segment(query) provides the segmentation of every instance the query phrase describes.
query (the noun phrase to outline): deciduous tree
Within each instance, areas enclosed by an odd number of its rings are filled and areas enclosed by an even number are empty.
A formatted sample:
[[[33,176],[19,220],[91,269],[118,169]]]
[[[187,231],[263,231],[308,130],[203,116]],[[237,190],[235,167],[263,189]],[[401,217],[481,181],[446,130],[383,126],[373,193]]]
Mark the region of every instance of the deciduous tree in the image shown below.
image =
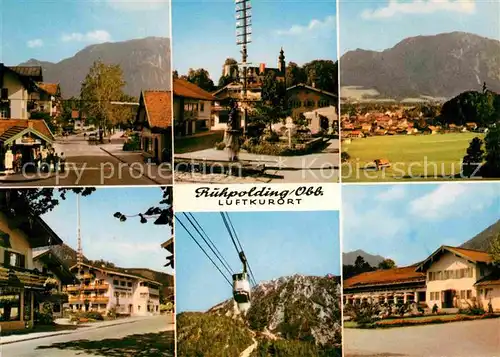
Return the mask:
[[[181,77],[188,81],[209,92],[214,91],[214,83],[210,77],[209,72],[203,68],[195,69],[190,68],[188,74]]]
[[[385,269],[383,270],[389,269],[396,268],[396,264],[395,264],[394,260],[390,259],[384,259],[383,261],[379,263],[378,268],[381,269]]]
[[[96,61],[90,69],[82,84],[80,95],[82,102],[82,107],[87,115],[96,118],[100,125],[104,130],[120,122],[120,118],[119,113],[121,109],[111,103],[113,101],[121,101],[124,95],[123,90],[124,84],[122,68],[118,65],[109,65],[105,64],[100,61]]]

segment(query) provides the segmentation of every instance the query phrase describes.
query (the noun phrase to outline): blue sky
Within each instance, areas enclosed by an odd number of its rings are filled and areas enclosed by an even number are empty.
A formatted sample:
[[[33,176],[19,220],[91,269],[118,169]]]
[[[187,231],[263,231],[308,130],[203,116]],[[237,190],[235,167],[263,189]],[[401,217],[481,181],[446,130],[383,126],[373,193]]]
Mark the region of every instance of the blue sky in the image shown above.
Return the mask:
[[[118,211],[127,215],[143,212],[152,206],[157,206],[162,196],[162,190],[156,187],[148,188],[139,187],[137,188],[99,188],[89,196],[82,197],[80,201],[81,215],[80,213],[82,245],[83,253],[88,259],[96,260],[101,259],[113,262],[116,266],[125,267],[148,268],[158,271],[172,273],[165,266],[167,253],[160,245],[171,237],[170,227],[163,225],[154,225],[152,221],[142,225],[137,218],[129,218],[126,222],[121,222],[112,215]],[[65,201],[61,200],[54,210],[44,215],[43,218],[67,245],[77,250],[77,213],[76,194],[68,193]]]
[[[147,1],[127,0],[91,0],[87,1],[77,0],[42,1],[36,0],[1,0],[0,5],[1,9],[0,13],[1,37],[0,61],[10,65],[14,65],[32,58],[47,61],[56,62],[71,56],[88,45],[105,42],[113,42],[152,36],[170,37],[170,6],[168,0],[151,0]]]
[[[330,273],[338,275],[340,270],[340,258],[338,212],[329,211],[325,212],[261,212],[229,213],[257,282],[265,281],[296,274],[323,276]],[[196,244],[185,231],[180,224],[176,223],[176,290],[178,311],[203,311],[231,297],[232,289]],[[235,272],[242,269],[238,256],[223,223],[220,213],[192,213]],[[183,215],[178,213],[178,217],[188,227],[192,227]],[[204,244],[201,238],[194,232],[200,244]],[[204,245],[205,249],[210,253],[209,249]]]
[[[343,1],[339,2],[340,54],[344,54],[348,50],[358,49],[381,50],[392,47],[403,39],[411,36],[426,35],[457,31],[469,32],[491,38],[500,39],[500,2],[492,0],[374,0],[370,1]]]
[[[337,59],[336,23],[336,1],[326,0],[304,1],[280,0],[277,1],[252,1],[252,42],[249,46],[249,61],[255,64],[264,63],[269,67],[276,67],[281,46],[283,46],[287,63],[291,61],[301,64],[317,59]],[[235,6],[234,0],[172,0],[173,59],[175,68],[183,75],[191,68],[204,68],[208,70],[213,80],[217,83],[222,71],[222,66],[226,58],[231,57],[241,61],[240,49],[236,44]]]
[[[344,185],[342,191],[343,251],[348,252],[361,249],[371,254],[375,254],[394,259],[399,266],[409,265],[424,259],[441,245],[459,246],[495,222],[500,218],[500,183],[446,183],[442,184],[381,185]]]

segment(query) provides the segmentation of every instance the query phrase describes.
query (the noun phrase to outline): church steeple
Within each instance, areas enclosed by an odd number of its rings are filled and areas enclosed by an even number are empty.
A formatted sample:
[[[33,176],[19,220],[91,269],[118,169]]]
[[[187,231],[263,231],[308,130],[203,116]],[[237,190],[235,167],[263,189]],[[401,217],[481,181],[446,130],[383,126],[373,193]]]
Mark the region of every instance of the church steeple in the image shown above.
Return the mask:
[[[284,74],[285,72],[286,65],[284,51],[282,47],[281,46],[280,54],[278,60],[278,68],[280,72]]]

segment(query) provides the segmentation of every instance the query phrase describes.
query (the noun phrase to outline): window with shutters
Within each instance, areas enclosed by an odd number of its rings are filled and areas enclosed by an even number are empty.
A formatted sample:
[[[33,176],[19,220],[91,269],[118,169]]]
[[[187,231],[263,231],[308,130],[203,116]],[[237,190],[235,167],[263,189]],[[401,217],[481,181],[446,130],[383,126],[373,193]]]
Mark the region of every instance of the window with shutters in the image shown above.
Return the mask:
[[[9,93],[8,88],[2,88],[1,91],[1,100],[8,100],[9,98]]]
[[[25,268],[25,256],[22,254],[6,250],[4,252],[4,265],[8,267],[8,266],[21,268]]]

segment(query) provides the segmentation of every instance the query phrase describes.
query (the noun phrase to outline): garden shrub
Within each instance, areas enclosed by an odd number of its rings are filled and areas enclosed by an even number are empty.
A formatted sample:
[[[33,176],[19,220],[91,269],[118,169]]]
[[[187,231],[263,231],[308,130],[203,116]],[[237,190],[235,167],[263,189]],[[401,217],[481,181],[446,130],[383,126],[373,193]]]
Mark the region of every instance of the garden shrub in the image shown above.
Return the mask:
[[[438,308],[437,304],[434,304],[432,308],[432,312],[433,314],[437,314],[438,312]]]
[[[223,142],[217,142],[215,145],[215,149],[218,150],[224,150],[226,146],[225,142],[221,141]]]
[[[350,157],[349,153],[345,152],[342,152],[341,155],[341,161],[343,162],[347,162],[350,158]]]
[[[136,134],[134,134],[129,137],[129,138],[123,145],[123,151],[136,151],[140,150],[140,139],[138,135]]]

